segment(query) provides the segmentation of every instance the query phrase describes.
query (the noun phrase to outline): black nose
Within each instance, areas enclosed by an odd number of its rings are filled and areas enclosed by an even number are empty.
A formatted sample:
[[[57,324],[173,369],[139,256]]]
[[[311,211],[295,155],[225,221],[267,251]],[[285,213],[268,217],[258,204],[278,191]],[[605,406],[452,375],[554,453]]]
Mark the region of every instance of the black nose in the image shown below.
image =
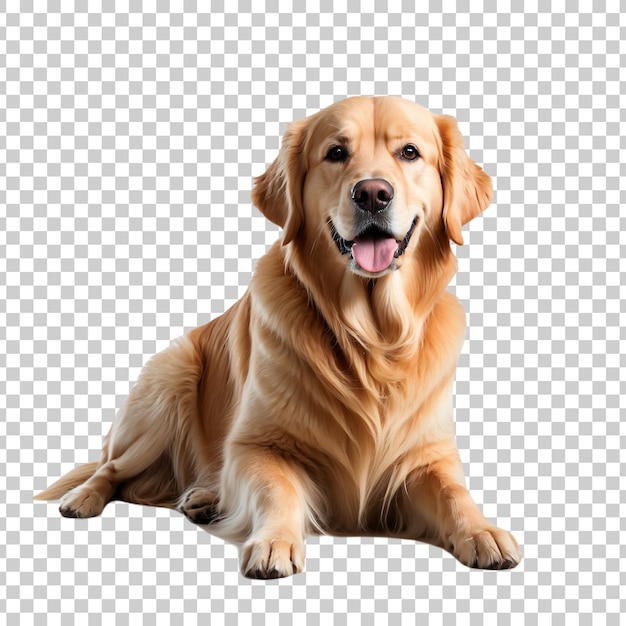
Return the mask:
[[[377,178],[366,179],[359,182],[355,185],[352,191],[352,198],[357,206],[360,210],[368,211],[375,214],[385,209],[393,198],[394,192],[393,188],[386,180]]]

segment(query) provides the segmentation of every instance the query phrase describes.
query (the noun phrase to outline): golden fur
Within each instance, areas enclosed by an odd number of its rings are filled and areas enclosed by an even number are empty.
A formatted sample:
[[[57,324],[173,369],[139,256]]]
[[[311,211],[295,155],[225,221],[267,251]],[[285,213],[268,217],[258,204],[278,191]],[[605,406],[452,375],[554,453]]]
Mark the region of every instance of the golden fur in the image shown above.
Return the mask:
[[[461,227],[485,209],[491,198],[491,179],[466,155],[456,121],[399,98],[356,98],[341,101],[313,116],[289,125],[277,158],[254,184],[253,203],[285,232],[260,262],[246,295],[224,315],[182,337],[147,363],[105,440],[101,460],[75,469],[37,497],[44,500],[62,497],[60,513],[73,517],[95,517],[111,499],[176,508],[214,533],[240,545],[241,570],[246,576],[266,578],[289,575],[304,569],[304,537],[310,533],[387,535],[428,541],[449,550],[465,565],[484,568],[510,568],[522,559],[514,537],[488,523],[467,492],[453,430],[452,383],[465,331],[465,316],[459,301],[445,289],[457,267],[449,242],[463,243]],[[364,216],[355,205],[353,188],[360,180],[385,179],[395,191],[391,203],[371,220],[383,219],[398,243],[406,236],[406,250],[381,272],[367,272],[338,248],[331,229],[347,242],[359,235],[355,225]],[[329,150],[338,145],[348,155],[342,160],[329,159]],[[408,146],[416,147],[420,156],[415,160]]]

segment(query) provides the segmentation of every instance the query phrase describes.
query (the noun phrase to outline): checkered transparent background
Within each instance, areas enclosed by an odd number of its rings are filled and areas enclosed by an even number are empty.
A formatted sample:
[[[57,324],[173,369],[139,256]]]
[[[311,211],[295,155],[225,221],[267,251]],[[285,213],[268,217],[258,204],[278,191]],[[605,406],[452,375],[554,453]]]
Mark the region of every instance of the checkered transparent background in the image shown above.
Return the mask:
[[[0,485],[0,607],[9,624],[134,623],[316,624],[332,619],[338,624],[480,623],[498,617],[498,623],[617,624],[625,606],[623,386],[626,300],[623,292],[625,144],[625,20],[613,2],[329,2],[193,2],[24,1],[1,2],[0,29]],[[471,491],[488,516],[514,532],[523,546],[524,560],[515,572],[470,571],[436,548],[397,540],[317,538],[307,542],[307,572],[290,580],[254,583],[238,576],[236,549],[198,530],[177,513],[114,503],[97,520],[62,520],[54,504],[32,503],[32,494],[76,464],[95,459],[115,413],[146,360],[180,334],[220,314],[245,292],[256,261],[279,234],[249,203],[250,182],[274,158],[286,123],[354,94],[399,94],[458,118],[470,153],[492,175],[496,192],[493,205],[465,231],[466,246],[458,249],[459,273],[451,287],[466,305],[470,328],[457,373],[456,396],[458,440]]]

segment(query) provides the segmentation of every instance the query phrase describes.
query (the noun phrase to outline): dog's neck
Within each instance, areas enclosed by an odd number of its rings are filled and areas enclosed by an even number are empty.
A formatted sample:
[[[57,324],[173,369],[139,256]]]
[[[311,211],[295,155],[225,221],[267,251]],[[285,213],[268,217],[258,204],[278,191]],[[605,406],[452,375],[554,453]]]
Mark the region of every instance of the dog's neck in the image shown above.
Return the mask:
[[[296,277],[308,294],[309,306],[314,307],[325,325],[331,331],[336,348],[340,350],[347,366],[358,373],[361,384],[371,381],[393,383],[397,374],[397,364],[415,359],[420,347],[423,328],[435,305],[456,271],[456,261],[445,234],[435,237],[425,234],[411,256],[404,257],[402,267],[379,278],[366,278],[355,274],[323,258],[325,252],[303,242],[295,241],[281,249],[286,269]],[[310,251],[305,259],[304,250]]]
[[[316,393],[329,394],[347,407],[346,412],[336,416],[349,439],[354,436],[356,428],[372,445],[381,438],[387,415],[394,415],[394,408],[405,404],[412,390],[406,385],[420,375],[414,371],[419,366],[425,328],[454,271],[456,263],[449,246],[441,259],[432,261],[419,272],[415,271],[425,260],[416,255],[410,260],[418,267],[404,267],[380,279],[369,281],[317,258],[304,258],[300,251],[308,248],[277,244],[259,261],[250,289],[250,296],[258,301],[258,306],[254,308],[257,322],[291,350],[296,352],[310,368],[320,388]]]

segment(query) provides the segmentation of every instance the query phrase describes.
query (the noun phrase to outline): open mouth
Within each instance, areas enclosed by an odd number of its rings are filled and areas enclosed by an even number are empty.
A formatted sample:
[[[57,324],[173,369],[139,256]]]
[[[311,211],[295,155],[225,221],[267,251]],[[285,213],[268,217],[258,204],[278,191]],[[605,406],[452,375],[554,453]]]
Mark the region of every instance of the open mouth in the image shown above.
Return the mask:
[[[370,226],[363,231],[353,240],[349,241],[342,238],[331,223],[331,233],[341,255],[350,254],[360,269],[371,274],[376,274],[392,268],[394,261],[404,253],[418,222],[417,215],[413,221],[409,230],[402,240],[395,239],[393,235],[376,226]]]

